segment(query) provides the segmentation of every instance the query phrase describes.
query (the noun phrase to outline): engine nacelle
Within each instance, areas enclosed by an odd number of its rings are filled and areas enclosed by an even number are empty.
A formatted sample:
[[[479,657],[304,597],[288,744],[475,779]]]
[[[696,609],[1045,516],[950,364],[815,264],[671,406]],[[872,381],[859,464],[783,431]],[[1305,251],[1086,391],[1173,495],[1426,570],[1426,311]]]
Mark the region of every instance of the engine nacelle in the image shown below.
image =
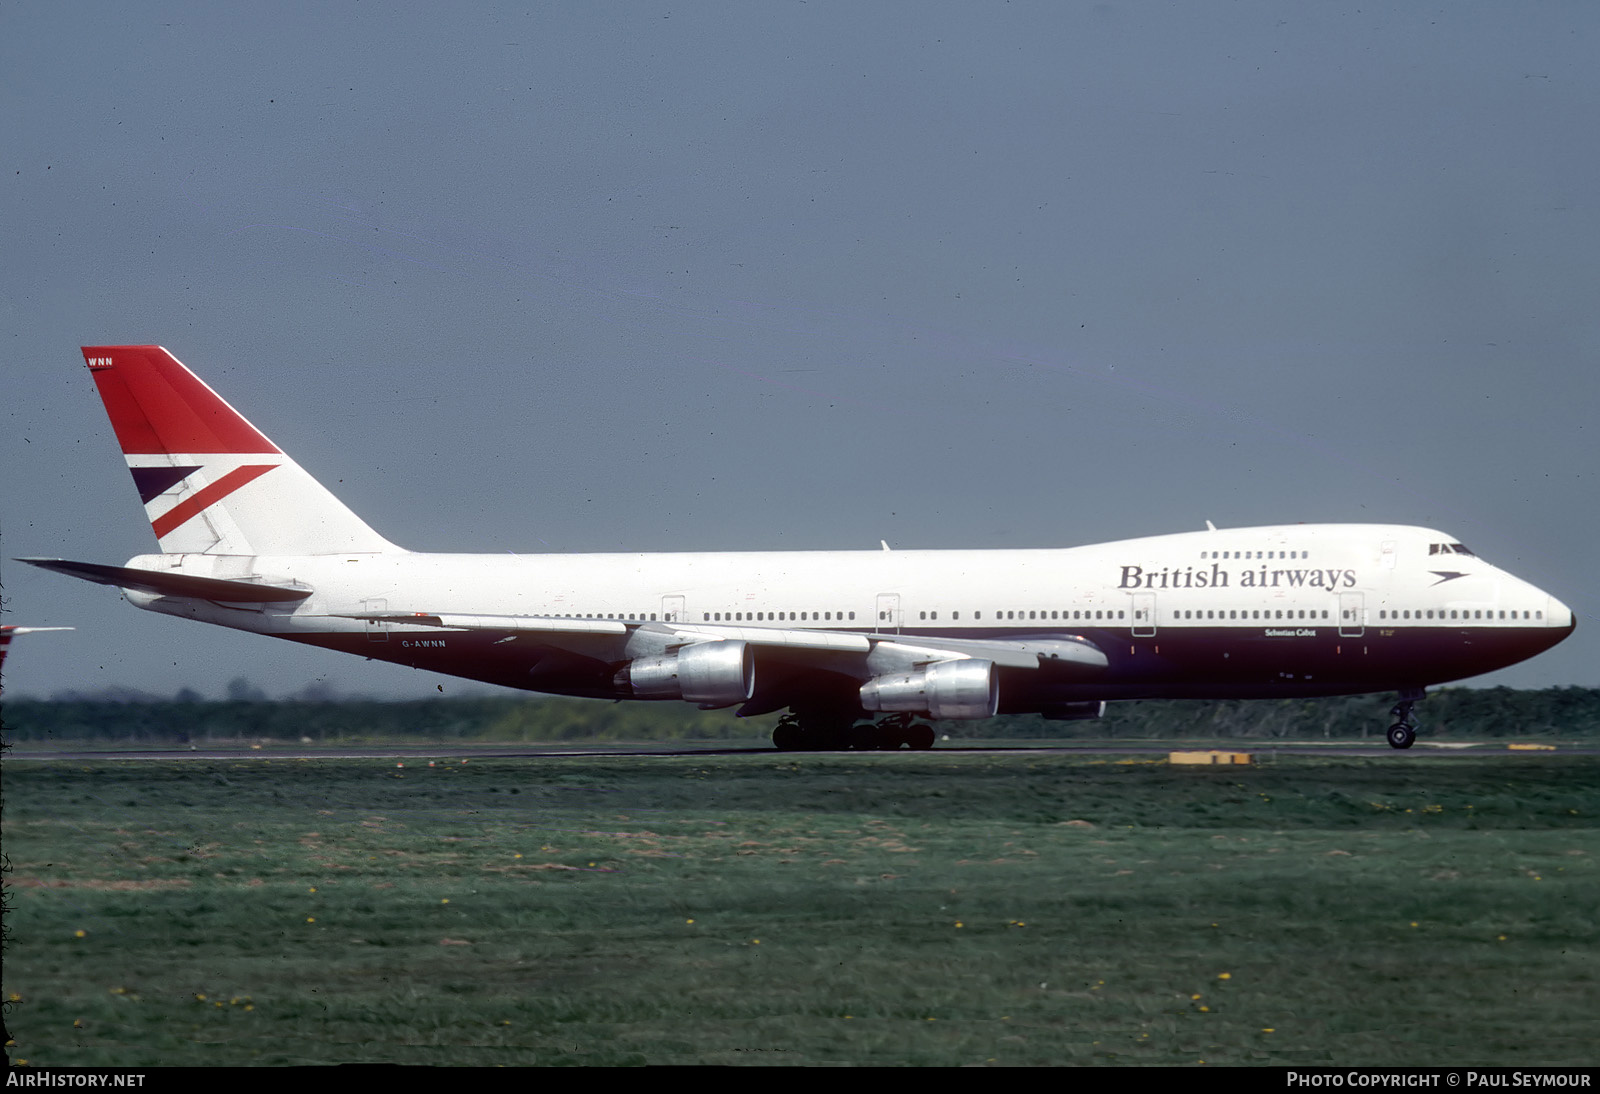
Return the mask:
[[[977,659],[961,659],[935,663],[923,670],[877,676],[860,687],[861,705],[868,711],[901,711],[926,714],[936,719],[980,719],[994,716],[998,706],[998,681],[994,662]]]
[[[749,646],[743,641],[707,641],[686,646],[674,654],[633,660],[624,673],[636,697],[687,700],[708,707],[723,707],[747,701],[754,693],[754,655]]]

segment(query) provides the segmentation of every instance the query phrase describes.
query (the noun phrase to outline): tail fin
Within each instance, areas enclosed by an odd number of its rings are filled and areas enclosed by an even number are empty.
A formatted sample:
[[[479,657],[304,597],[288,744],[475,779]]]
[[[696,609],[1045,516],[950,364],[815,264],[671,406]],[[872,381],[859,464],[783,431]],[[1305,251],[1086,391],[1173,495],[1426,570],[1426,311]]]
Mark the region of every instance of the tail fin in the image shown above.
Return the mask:
[[[168,352],[160,346],[83,347],[85,357],[163,552],[241,555],[289,555],[397,551]]]

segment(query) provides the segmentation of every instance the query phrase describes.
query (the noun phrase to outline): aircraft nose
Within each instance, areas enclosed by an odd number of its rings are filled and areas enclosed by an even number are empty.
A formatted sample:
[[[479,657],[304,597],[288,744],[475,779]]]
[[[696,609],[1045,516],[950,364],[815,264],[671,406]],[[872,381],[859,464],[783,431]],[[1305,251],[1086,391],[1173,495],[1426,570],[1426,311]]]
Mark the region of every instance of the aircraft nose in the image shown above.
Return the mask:
[[[1575,613],[1566,605],[1551,595],[1548,599],[1545,617],[1548,626],[1558,629],[1564,629],[1569,635],[1575,630],[1576,624]]]

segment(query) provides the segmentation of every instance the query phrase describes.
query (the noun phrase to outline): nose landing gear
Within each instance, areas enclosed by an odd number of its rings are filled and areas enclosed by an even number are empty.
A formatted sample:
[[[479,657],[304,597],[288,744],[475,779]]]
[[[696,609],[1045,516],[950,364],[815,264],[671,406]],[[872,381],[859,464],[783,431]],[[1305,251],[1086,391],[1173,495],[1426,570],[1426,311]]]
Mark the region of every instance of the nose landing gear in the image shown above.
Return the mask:
[[[1387,739],[1390,746],[1398,750],[1408,749],[1413,745],[1416,735],[1416,724],[1413,718],[1413,708],[1415,703],[1424,697],[1424,689],[1405,689],[1400,692],[1399,701],[1391,710],[1391,716],[1397,720],[1387,731]]]

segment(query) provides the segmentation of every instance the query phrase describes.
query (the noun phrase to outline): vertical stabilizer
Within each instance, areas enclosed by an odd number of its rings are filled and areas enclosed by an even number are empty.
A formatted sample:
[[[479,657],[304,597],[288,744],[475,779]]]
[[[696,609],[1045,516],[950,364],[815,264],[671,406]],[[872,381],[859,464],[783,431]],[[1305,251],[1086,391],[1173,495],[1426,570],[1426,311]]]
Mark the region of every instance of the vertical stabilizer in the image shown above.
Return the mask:
[[[166,350],[158,346],[110,346],[82,348],[162,552],[224,555],[306,555],[400,550],[376,533]]]

